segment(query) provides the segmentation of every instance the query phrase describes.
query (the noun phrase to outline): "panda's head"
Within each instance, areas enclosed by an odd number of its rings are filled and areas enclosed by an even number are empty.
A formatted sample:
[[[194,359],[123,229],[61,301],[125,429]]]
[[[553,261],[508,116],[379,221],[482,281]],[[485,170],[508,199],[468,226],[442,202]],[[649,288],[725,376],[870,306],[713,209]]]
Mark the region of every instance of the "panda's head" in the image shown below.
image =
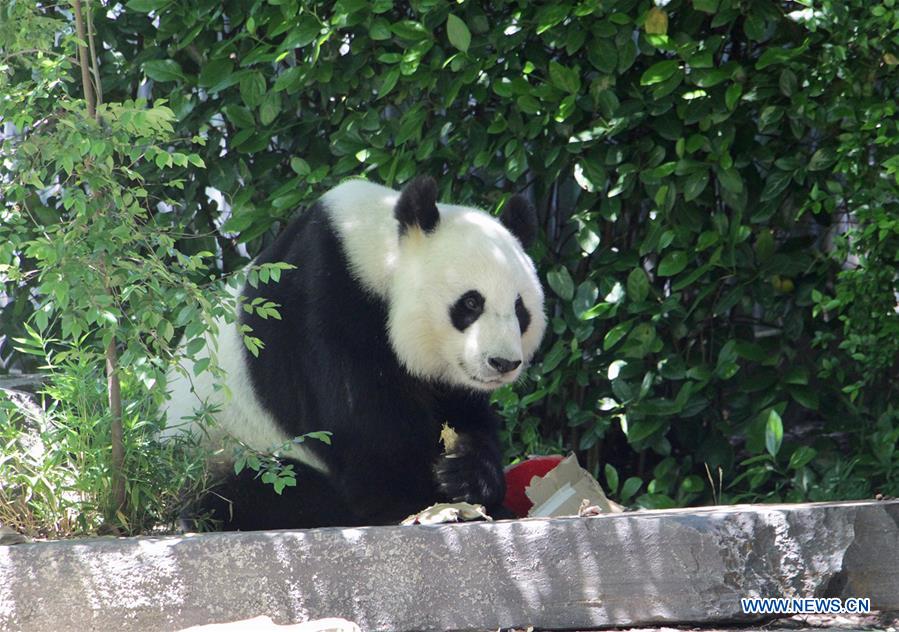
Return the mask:
[[[415,375],[477,390],[491,390],[516,380],[538,347],[546,326],[542,290],[532,261],[523,250],[537,232],[534,209],[519,195],[508,201],[500,221],[477,209],[436,203],[437,187],[432,178],[419,177],[404,188],[393,211],[399,228],[399,249],[390,289],[389,328],[390,341],[403,365]]]

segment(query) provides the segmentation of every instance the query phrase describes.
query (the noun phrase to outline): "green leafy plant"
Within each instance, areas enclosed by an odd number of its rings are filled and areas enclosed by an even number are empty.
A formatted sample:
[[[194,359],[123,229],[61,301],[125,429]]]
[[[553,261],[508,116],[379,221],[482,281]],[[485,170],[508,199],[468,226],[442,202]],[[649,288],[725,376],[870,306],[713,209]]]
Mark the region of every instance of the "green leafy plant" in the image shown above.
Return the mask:
[[[157,427],[153,406],[171,360],[184,354],[193,358],[202,346],[202,336],[218,319],[234,312],[234,302],[220,301],[221,291],[211,291],[206,261],[213,253],[183,254],[176,249],[172,229],[158,221],[160,209],[176,207],[175,199],[158,196],[163,187],[176,191],[184,187],[184,179],[165,175],[165,169],[203,169],[203,161],[196,154],[177,152],[172,144],[185,144],[174,136],[174,113],[161,102],[149,108],[142,100],[102,104],[96,63],[88,64],[87,39],[92,37],[91,19],[77,1],[73,5],[74,31],[66,19],[46,17],[39,7],[19,3],[5,8],[15,16],[15,28],[3,32],[4,76],[18,77],[0,106],[0,117],[16,128],[2,143],[6,164],[1,188],[6,203],[0,233],[3,258],[0,271],[7,286],[29,286],[34,307],[26,337],[15,338],[22,353],[39,357],[51,380],[45,392],[54,402],[47,428],[40,428],[41,436],[69,438],[57,443],[43,439],[47,467],[60,466],[59,491],[47,483],[39,488],[20,485],[17,494],[30,507],[54,504],[54,495],[73,488],[94,493],[81,504],[102,508],[106,528],[131,532],[147,527],[146,513],[161,515],[156,504],[175,495],[166,486],[184,477],[162,478],[147,482],[147,459],[155,463],[171,450],[147,439]],[[105,411],[89,396],[89,411],[55,399],[60,393],[83,401],[83,396],[61,387],[77,377],[81,382],[102,372],[105,377]],[[21,48],[31,30],[60,36],[58,45],[48,38],[37,52]],[[78,53],[82,72],[81,95],[69,93],[72,53]],[[20,426],[8,415],[3,430],[12,443]],[[91,510],[77,519],[80,530],[95,526]],[[186,346],[177,350],[176,327],[185,329]],[[122,382],[130,384],[129,399],[123,396]],[[156,497],[143,500],[153,484]],[[81,456],[70,460],[66,454],[71,449]],[[252,307],[270,312],[270,304]]]
[[[327,445],[331,444],[331,433],[327,431],[316,431],[295,437],[280,446],[274,446],[269,450],[263,453],[249,448],[243,445],[237,446],[237,457],[234,462],[234,474],[239,474],[246,469],[254,470],[263,482],[273,485],[274,491],[280,495],[285,487],[293,487],[297,485],[296,475],[293,465],[283,463],[282,455],[290,445],[297,445],[303,443],[307,439],[319,440]]]
[[[40,357],[48,377],[39,400],[0,398],[0,522],[35,537],[64,537],[125,529],[130,532],[166,531],[174,528],[180,508],[205,489],[207,474],[202,452],[189,438],[161,443],[154,418],[158,397],[152,396],[132,372],[124,372],[122,381],[124,470],[127,475],[128,502],[121,507],[115,523],[109,521],[109,499],[113,493],[110,472],[110,414],[102,364],[96,362],[96,352],[56,339],[46,339],[29,327],[29,335],[17,343],[22,351]]]

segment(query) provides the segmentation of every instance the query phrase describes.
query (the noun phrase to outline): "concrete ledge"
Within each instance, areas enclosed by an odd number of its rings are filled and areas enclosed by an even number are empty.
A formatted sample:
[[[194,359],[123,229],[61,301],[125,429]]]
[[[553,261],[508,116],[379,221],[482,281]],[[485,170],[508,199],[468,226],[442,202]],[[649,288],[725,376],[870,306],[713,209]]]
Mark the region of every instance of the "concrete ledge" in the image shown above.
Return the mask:
[[[791,505],[745,506],[619,514],[594,518],[546,519],[450,525],[217,534],[183,537],[102,539],[0,546],[0,630],[175,630],[193,625],[239,620],[266,614],[279,624],[342,616],[366,630],[482,630],[516,626],[560,629],[741,620],[739,597],[756,596],[787,597],[838,596],[870,597],[874,610],[899,610],[899,501]]]

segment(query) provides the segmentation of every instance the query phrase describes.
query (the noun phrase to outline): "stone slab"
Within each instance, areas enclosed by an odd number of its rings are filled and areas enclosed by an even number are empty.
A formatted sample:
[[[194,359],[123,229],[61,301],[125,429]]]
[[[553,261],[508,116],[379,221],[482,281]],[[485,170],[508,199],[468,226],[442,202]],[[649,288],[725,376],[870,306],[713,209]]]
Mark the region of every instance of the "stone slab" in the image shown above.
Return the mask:
[[[741,621],[740,597],[870,596],[873,610],[899,611],[899,501],[793,505],[761,505],[628,513],[587,518],[541,519],[466,524],[210,534],[176,537],[104,538],[0,547],[0,630],[175,630],[191,626],[268,616],[279,625],[335,616],[356,622],[363,630],[484,630],[501,628],[586,629],[604,626],[638,626]]]
[[[0,375],[0,391],[19,391],[34,394],[41,387],[46,379],[46,375],[42,374],[7,374],[5,375]]]

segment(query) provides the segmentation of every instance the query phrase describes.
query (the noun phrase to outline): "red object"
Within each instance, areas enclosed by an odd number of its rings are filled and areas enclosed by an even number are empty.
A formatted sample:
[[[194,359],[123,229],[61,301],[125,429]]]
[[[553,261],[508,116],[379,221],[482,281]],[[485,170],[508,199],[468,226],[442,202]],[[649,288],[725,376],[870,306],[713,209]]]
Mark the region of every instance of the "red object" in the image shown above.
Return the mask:
[[[505,477],[507,489],[503,505],[519,517],[526,517],[533,504],[526,496],[525,489],[530,483],[533,476],[543,476],[553,469],[565,458],[559,455],[551,456],[537,456],[531,457],[526,460],[510,466],[505,469]]]

